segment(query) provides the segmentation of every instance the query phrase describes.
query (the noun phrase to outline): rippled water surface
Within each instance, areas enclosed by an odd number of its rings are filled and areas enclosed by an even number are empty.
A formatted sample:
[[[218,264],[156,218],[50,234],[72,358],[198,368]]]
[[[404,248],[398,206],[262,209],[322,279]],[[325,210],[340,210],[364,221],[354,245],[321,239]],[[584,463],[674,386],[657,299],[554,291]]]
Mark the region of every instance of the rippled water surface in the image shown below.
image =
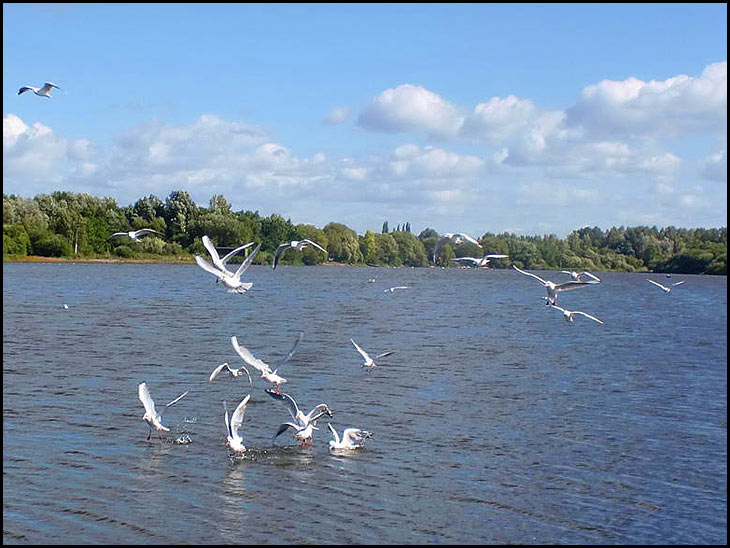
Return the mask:
[[[727,290],[725,277],[681,276],[688,282],[667,295],[645,281],[659,275],[605,273],[602,285],[562,294],[559,304],[603,318],[605,326],[581,317],[571,324],[543,304],[544,291],[536,281],[513,271],[320,267],[252,267],[245,276],[255,287],[245,295],[228,294],[195,265],[3,264],[3,543],[418,543],[727,544]],[[273,364],[288,351],[299,330],[305,333],[297,354],[278,371],[290,381],[284,388],[307,410],[324,401],[332,408],[337,429],[355,425],[375,433],[365,448],[350,455],[329,455],[327,421],[320,421],[313,448],[299,449],[289,432],[271,442],[279,424],[289,418],[284,406],[264,393],[264,381],[222,377],[208,384],[208,374],[220,363],[242,364],[229,342],[232,335],[261,359]],[[159,405],[189,389],[189,395],[167,411],[165,421],[173,429],[166,440],[150,439],[136,388],[145,380]],[[247,393],[252,393],[242,430],[249,454],[232,462],[224,445],[223,400],[231,410]],[[397,349],[387,364],[367,373],[349,338],[374,354]],[[411,287],[391,294],[382,290],[397,284]],[[557,281],[566,275],[552,271],[544,276]],[[171,442],[186,433],[191,444]]]

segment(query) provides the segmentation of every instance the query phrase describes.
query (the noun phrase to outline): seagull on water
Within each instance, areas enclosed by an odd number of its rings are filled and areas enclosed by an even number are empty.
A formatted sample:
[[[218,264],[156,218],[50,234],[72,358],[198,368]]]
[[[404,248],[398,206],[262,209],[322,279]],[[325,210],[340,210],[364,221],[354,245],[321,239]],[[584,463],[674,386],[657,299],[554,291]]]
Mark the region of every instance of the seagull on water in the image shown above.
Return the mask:
[[[161,421],[163,415],[167,408],[175,404],[188,394],[188,390],[184,393],[165,405],[165,407],[158,412],[156,411],[155,404],[151,396],[146,382],[141,382],[138,387],[138,396],[145,409],[145,413],[142,418],[149,425],[150,429],[147,440],[151,437],[153,427],[158,432],[158,436],[161,440],[161,431],[169,431],[170,429],[164,426]]]
[[[452,258],[451,260],[460,264],[476,266],[477,267],[483,267],[487,266],[491,259],[504,258],[508,258],[510,255],[500,254],[485,254],[481,259],[473,257],[462,257]]]
[[[24,86],[19,89],[18,94],[19,95],[25,92],[30,91],[34,92],[37,95],[43,97],[51,98],[50,91],[51,93],[52,88],[61,89],[53,83],[47,82],[41,88],[37,88],[32,86]]]
[[[123,232],[117,232],[111,235],[107,240],[114,238],[121,237],[126,237],[131,239],[132,241],[137,242],[139,241],[141,237],[150,234],[160,234],[159,232],[150,228],[144,228],[135,231]]]
[[[289,249],[293,249],[300,251],[310,245],[315,247],[327,254],[327,250],[318,244],[308,239],[298,241],[294,240],[280,244],[275,251],[272,267],[272,269],[275,269],[278,263],[279,258],[282,253]]]
[[[215,267],[224,272],[228,272],[232,277],[233,273],[228,270],[226,265],[229,259],[236,255],[239,252],[253,245],[256,242],[251,242],[235,248],[221,259],[215,247],[210,239],[206,234],[202,238],[202,242],[211,257],[212,262]]]
[[[224,400],[225,417],[224,415],[227,432],[227,439],[226,446],[233,450],[235,454],[240,455],[244,453],[246,449],[243,443],[243,438],[239,435],[239,430],[242,425],[247,404],[250,398],[250,393],[238,405],[229,419],[227,406]]]
[[[378,364],[374,361],[379,359],[395,353],[397,351],[387,351],[382,353],[378,355],[374,358],[371,358],[369,354],[365,351],[352,339],[350,339],[352,344],[365,360],[361,367],[367,367],[369,368],[378,366],[376,365]]]
[[[393,293],[397,290],[400,290],[409,289],[409,286],[395,286],[384,290],[384,292],[388,292]]]
[[[253,283],[247,282],[241,282],[240,278],[250,265],[261,247],[260,242],[256,247],[241,264],[236,272],[232,274],[227,270],[222,270],[212,265],[206,261],[200,255],[195,255],[194,259],[199,266],[208,272],[212,274],[222,283],[226,286],[228,292],[235,293],[244,293],[252,287]]]
[[[673,288],[682,284],[687,280],[683,280],[679,282],[674,283],[670,286],[668,287],[661,284],[650,279],[647,279],[648,282],[662,289],[665,293],[669,293]]]
[[[274,439],[289,428],[295,429],[294,438],[299,442],[300,446],[313,445],[313,431],[317,429],[315,421],[325,414],[332,418],[333,414],[326,404],[321,403],[314,407],[309,413],[305,414],[299,409],[294,399],[289,395],[284,393],[280,393],[268,388],[264,391],[273,398],[283,402],[286,406],[294,422],[285,422],[281,424],[277,432],[274,436]]]
[[[581,281],[573,280],[559,284],[555,284],[554,282],[545,280],[534,274],[524,271],[513,265],[514,269],[521,273],[536,279],[546,288],[547,294],[546,305],[557,304],[557,293],[559,292],[577,289],[589,286],[590,285],[596,285],[600,283],[600,281],[597,277],[593,276],[594,280],[588,281]]]
[[[332,434],[334,439],[329,441],[329,450],[348,449],[357,449],[362,447],[362,442],[372,436],[370,432],[356,428],[346,428],[343,432],[342,440],[333,426],[329,422],[327,424]]]
[[[277,374],[278,367],[282,365],[292,357],[303,337],[303,332],[300,332],[291,349],[287,355],[279,363],[276,369],[273,369],[267,364],[260,359],[255,357],[246,347],[239,345],[236,336],[231,336],[231,341],[234,349],[243,360],[249,365],[253,367],[261,373],[261,378],[273,385],[273,390],[278,393],[281,385],[287,382],[286,379]]]
[[[604,324],[604,322],[597,318],[584,312],[580,311],[570,311],[557,306],[552,304],[549,304],[550,307],[556,309],[563,313],[564,319],[568,322],[574,322],[574,318],[575,314],[584,316],[601,324]],[[546,297],[543,298],[547,299]]]
[[[212,382],[221,372],[224,368],[234,377],[242,376],[245,374],[248,378],[250,384],[252,387],[252,380],[250,375],[247,369],[243,365],[238,369],[233,368],[226,362],[216,367],[209,377],[209,382]]]

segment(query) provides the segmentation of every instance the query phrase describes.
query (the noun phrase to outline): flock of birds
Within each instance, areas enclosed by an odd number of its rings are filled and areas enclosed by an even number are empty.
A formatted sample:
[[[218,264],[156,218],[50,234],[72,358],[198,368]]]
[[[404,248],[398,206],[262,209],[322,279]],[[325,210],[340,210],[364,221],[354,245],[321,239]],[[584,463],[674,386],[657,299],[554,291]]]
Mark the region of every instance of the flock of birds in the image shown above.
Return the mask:
[[[245,376],[253,388],[253,380],[246,366],[254,368],[268,385],[264,390],[271,398],[284,404],[292,420],[282,422],[271,441],[289,429],[293,430],[294,439],[303,447],[313,445],[314,431],[318,430],[317,421],[326,415],[331,418],[333,413],[326,403],[319,403],[306,414],[302,411],[293,397],[280,389],[288,381],[278,373],[279,368],[293,356],[303,338],[303,333],[299,333],[290,350],[273,368],[239,343],[236,336],[231,337],[232,346],[245,365],[235,368],[226,362],[217,366],[210,375],[208,381],[212,382],[224,372],[233,378]],[[241,277],[250,265],[261,247],[259,242],[234,272],[228,268],[228,260],[255,244],[251,242],[237,247],[221,258],[209,236],[203,235],[202,242],[210,257],[210,263],[199,255],[195,255],[194,260],[202,269],[211,274],[232,293],[244,293],[252,287],[253,283],[241,281]],[[557,305],[559,293],[601,284],[601,278],[587,271],[560,271],[570,276],[570,280],[557,283],[521,269],[513,265],[514,270],[538,281],[545,289],[547,294],[544,298],[547,306],[561,312],[566,322],[574,322],[576,316],[582,316],[603,325],[603,320],[582,311],[571,311]],[[161,422],[166,409],[181,401],[187,395],[187,391],[171,401],[158,410],[151,396],[147,382],[141,382],[138,387],[138,396],[145,409],[143,419],[149,426],[148,441],[155,430],[161,439],[163,433],[171,430]],[[226,446],[239,458],[246,450],[241,433],[245,414],[251,395],[247,394],[230,415],[224,400],[224,420],[227,436]],[[328,427],[332,435],[329,445],[331,451],[357,449],[362,447],[364,441],[372,436],[371,432],[358,428],[346,428],[341,437],[328,421]],[[291,249],[300,251],[309,245],[327,254],[327,250],[315,242],[306,240],[284,242],[278,246],[273,257],[272,269],[275,269],[282,254]],[[378,361],[396,352],[387,350],[373,357],[350,338],[353,346],[363,359],[362,367],[368,371],[378,366]],[[113,233],[108,239],[124,237],[137,243],[144,236],[160,233],[148,227],[139,230]],[[509,255],[487,254],[480,258],[460,257],[453,260],[462,264],[485,267],[491,259],[505,258]],[[477,240],[463,233],[449,233],[438,240],[434,250],[447,241],[457,244],[466,241],[479,244]],[[686,281],[681,281],[666,286],[648,278],[647,281],[668,293]],[[395,286],[384,290],[390,292],[408,289],[410,286]]]

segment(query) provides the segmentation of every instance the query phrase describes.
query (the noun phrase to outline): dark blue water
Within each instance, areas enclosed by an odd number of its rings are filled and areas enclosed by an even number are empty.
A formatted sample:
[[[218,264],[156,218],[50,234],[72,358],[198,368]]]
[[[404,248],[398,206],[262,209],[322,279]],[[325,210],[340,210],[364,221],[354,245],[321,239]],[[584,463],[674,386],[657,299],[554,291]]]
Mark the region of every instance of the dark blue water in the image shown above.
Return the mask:
[[[598,316],[605,326],[580,317],[571,325],[543,304],[544,291],[536,281],[513,271],[320,267],[251,267],[244,277],[255,284],[247,295],[228,294],[198,267],[173,265],[3,264],[3,543],[402,543],[727,544],[727,278],[682,275],[688,282],[667,295],[647,282],[648,274],[604,274],[601,285],[559,295],[559,305]],[[232,335],[264,361],[275,362],[287,352],[299,331],[306,333],[296,355],[278,371],[290,381],[284,388],[307,410],[324,401],[335,413],[330,421],[339,430],[352,425],[375,433],[365,448],[350,455],[329,455],[327,421],[320,421],[313,448],[300,449],[288,432],[271,443],[279,423],[290,418],[281,404],[263,393],[264,382],[222,377],[208,384],[208,374],[220,363],[242,364],[229,342]],[[144,380],[159,405],[190,389],[188,396],[166,412],[165,421],[172,429],[166,440],[148,440],[136,386]],[[248,393],[252,394],[242,430],[249,454],[232,462],[224,445],[223,399],[231,410]],[[367,373],[349,338],[374,354],[397,349],[387,364]],[[191,436],[190,445],[172,443],[181,433]],[[411,288],[390,294],[383,289],[404,284]],[[566,277],[552,271],[541,275],[556,281]]]

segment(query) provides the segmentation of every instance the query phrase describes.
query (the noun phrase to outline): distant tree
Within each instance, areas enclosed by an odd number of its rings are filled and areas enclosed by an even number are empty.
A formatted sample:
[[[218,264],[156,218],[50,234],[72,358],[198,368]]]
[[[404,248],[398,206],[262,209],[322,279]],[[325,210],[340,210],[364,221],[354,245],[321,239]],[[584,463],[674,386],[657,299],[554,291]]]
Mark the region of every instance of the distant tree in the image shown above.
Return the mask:
[[[359,245],[357,234],[347,226],[340,223],[330,222],[323,229],[328,239],[327,249],[330,255],[335,261],[347,263],[355,263],[362,262],[363,258]]]
[[[381,233],[387,233],[389,232],[388,221],[384,221],[384,224],[383,222]]]

